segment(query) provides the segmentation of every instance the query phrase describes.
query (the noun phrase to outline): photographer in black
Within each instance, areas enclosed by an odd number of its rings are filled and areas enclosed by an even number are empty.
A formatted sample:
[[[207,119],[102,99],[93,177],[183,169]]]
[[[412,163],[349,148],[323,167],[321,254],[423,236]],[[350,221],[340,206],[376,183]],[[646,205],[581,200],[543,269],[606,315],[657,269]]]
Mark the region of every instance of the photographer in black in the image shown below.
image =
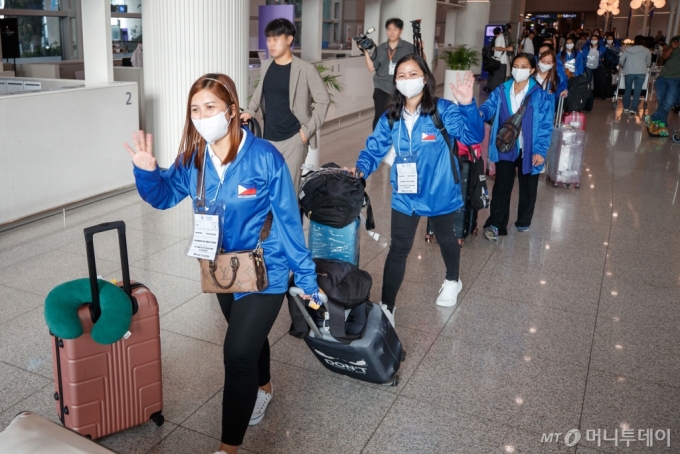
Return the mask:
[[[360,47],[364,52],[367,66],[370,72],[375,72],[373,79],[374,87],[374,91],[373,96],[375,108],[375,116],[373,122],[373,130],[384,111],[385,112],[389,97],[394,90],[394,73],[397,62],[404,56],[415,52],[414,45],[401,39],[404,24],[402,20],[398,18],[391,18],[386,21],[385,26],[388,38],[388,41],[376,46],[373,42],[370,48]]]

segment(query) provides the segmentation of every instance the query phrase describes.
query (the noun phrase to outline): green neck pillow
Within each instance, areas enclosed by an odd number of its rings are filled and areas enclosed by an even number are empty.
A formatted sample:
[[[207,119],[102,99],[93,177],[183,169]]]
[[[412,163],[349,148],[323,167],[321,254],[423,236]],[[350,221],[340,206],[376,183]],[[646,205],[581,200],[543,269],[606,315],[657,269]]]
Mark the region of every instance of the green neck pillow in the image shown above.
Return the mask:
[[[79,308],[84,304],[90,304],[92,299],[89,279],[83,278],[64,283],[54,288],[48,295],[45,302],[44,313],[46,323],[52,334],[63,339],[76,339],[84,333],[78,313]],[[101,315],[91,330],[91,336],[95,342],[106,345],[114,343],[121,339],[128,331],[132,317],[132,303],[126,293],[119,287],[109,282],[102,280],[98,280],[98,285],[100,300]]]

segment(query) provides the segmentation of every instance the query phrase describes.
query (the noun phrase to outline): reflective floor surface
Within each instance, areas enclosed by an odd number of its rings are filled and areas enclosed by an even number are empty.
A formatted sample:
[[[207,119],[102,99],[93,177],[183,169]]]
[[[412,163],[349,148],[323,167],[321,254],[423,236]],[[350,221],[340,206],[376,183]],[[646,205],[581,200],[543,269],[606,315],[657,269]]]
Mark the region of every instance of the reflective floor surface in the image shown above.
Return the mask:
[[[582,189],[555,188],[541,181],[535,217],[529,233],[519,234],[513,230],[496,245],[479,236],[466,241],[461,260],[463,291],[455,308],[438,308],[434,302],[445,272],[437,245],[424,242],[424,220],[420,227],[397,304],[397,331],[408,352],[398,388],[375,386],[334,375],[321,366],[302,341],[287,335],[290,319],[285,304],[270,335],[275,396],[262,423],[248,430],[242,453],[517,453],[680,452],[680,251],[678,194],[680,146],[667,139],[649,138],[638,118],[614,112],[609,101],[598,101],[590,114]],[[58,283],[87,275],[82,228],[96,223],[122,219],[127,223],[132,276],[156,292],[161,308],[165,425],[160,428],[151,423],[100,440],[102,444],[119,453],[212,453],[218,446],[223,369],[221,344],[227,327],[214,296],[201,294],[197,263],[183,254],[191,232],[191,208],[187,202],[167,212],[154,211],[133,191],[56,216],[0,233],[0,430],[21,410],[30,410],[56,421],[49,338],[42,311],[45,294]],[[369,191],[375,210],[379,242],[362,234],[361,265],[374,277],[373,299],[378,299],[389,239],[390,191],[386,168],[369,178]],[[322,160],[351,166],[370,131],[370,114],[363,122],[321,135]],[[97,237],[98,272],[108,278],[120,277],[115,234]],[[566,446],[563,437],[574,428],[582,436],[575,446]],[[579,435],[572,431],[566,441],[574,443]],[[671,127],[679,124],[677,114],[671,114]],[[651,428],[651,442],[640,439]]]

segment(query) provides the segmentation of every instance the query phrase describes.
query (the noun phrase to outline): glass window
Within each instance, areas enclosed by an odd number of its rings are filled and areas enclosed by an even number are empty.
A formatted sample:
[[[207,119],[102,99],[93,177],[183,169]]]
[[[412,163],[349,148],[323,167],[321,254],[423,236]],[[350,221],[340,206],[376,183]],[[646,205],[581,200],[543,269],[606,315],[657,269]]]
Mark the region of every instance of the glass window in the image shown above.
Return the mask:
[[[0,9],[24,9],[33,10],[56,11],[60,11],[60,0],[0,0]]]
[[[111,24],[112,28],[113,54],[114,59],[130,57],[136,48],[139,42],[142,42],[142,19],[118,18],[111,18]]]
[[[141,14],[142,10],[142,6],[143,0],[111,0],[112,10],[110,11],[117,13],[128,13]]]
[[[57,17],[23,16],[18,16],[18,23],[21,62],[52,60],[62,60],[61,22],[61,18]],[[17,16],[4,16],[7,17],[17,17]],[[20,63],[19,58],[16,63]]]

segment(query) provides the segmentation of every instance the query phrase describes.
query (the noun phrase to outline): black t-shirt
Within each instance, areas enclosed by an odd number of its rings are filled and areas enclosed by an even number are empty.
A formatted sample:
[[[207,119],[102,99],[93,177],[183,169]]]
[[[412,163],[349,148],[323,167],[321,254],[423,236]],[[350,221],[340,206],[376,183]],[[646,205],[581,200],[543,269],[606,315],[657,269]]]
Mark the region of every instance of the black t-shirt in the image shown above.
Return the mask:
[[[291,63],[284,65],[279,65],[273,61],[264,78],[263,85],[264,111],[264,139],[272,141],[281,141],[286,140],[299,133],[301,127],[300,123],[290,109],[290,94],[289,90],[290,82]]]

